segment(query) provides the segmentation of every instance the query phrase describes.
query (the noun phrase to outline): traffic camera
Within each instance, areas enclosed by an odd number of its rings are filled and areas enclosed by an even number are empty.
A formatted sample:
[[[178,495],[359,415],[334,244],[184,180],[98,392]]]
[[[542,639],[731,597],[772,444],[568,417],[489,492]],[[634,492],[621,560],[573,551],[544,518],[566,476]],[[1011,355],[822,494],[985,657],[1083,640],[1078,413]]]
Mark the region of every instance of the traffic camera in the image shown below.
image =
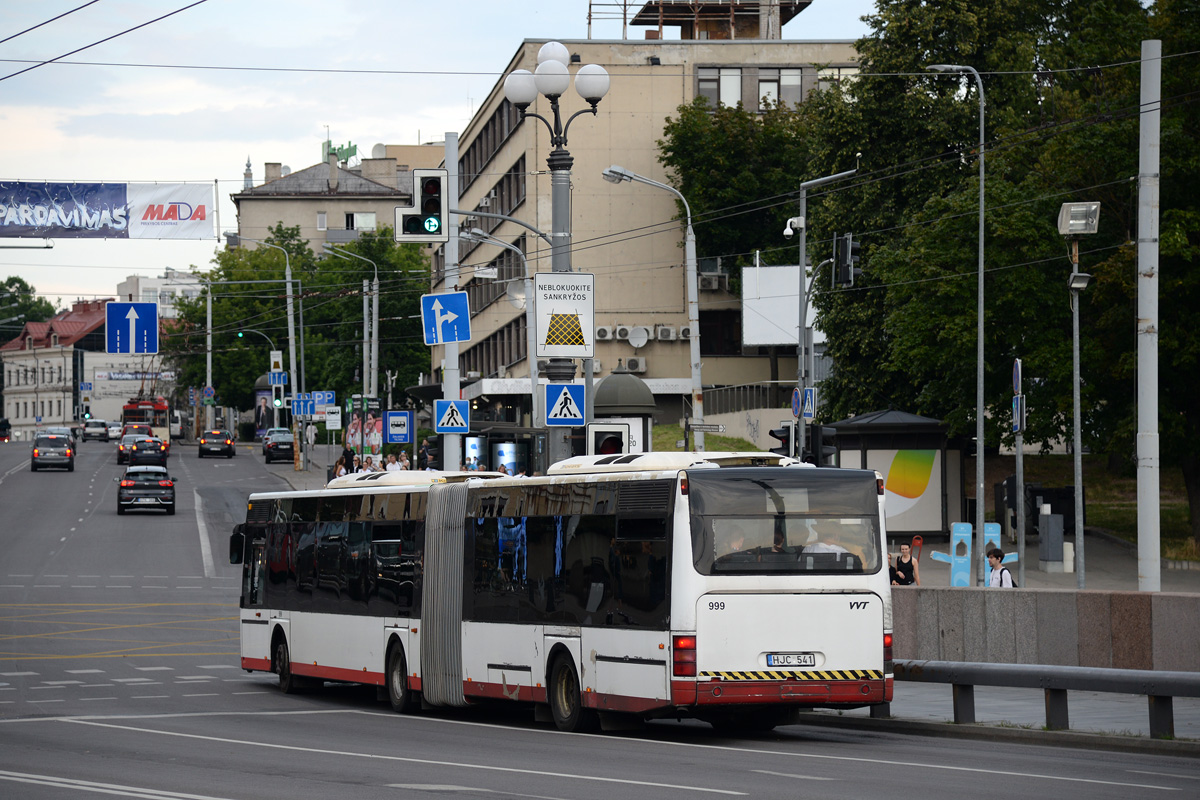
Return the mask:
[[[395,240],[399,243],[444,243],[448,241],[448,201],[447,192],[448,172],[444,169],[414,169],[413,204],[395,209]]]

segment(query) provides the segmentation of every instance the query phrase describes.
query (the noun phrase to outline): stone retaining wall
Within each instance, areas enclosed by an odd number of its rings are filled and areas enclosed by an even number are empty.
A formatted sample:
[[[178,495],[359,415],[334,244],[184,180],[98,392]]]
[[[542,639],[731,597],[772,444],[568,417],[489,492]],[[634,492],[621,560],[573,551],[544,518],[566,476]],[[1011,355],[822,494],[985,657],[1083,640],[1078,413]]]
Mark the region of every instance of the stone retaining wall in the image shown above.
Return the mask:
[[[893,587],[894,658],[903,659],[1035,664],[1200,672],[1200,595],[1187,594],[1043,589],[988,590],[976,588],[922,587]]]

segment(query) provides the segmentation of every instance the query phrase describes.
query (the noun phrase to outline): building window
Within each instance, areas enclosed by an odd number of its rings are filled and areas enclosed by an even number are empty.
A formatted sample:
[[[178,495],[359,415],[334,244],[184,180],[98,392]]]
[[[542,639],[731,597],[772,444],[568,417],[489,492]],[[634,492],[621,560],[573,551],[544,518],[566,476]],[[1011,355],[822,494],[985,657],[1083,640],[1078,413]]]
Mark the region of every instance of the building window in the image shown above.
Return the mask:
[[[817,88],[823,91],[839,85],[845,90],[858,74],[860,70],[856,67],[832,67],[818,70],[817,76],[818,80]]]
[[[327,230],[327,213],[322,211],[323,212],[317,212],[317,221],[316,225],[318,231],[323,231]]]
[[[742,346],[741,335],[742,323],[740,310],[721,310],[705,311],[701,310],[699,317],[701,355],[718,356],[742,356]]]
[[[154,303],[157,302],[157,293],[155,289],[151,288],[147,288],[142,290],[141,294],[142,298],[142,302]]]
[[[345,226],[346,230],[372,231],[376,230],[376,214],[373,212],[352,212],[345,215]]]
[[[741,78],[741,68],[700,68],[698,72],[698,94],[709,99],[710,104],[714,106],[718,105],[735,106],[742,101]]]

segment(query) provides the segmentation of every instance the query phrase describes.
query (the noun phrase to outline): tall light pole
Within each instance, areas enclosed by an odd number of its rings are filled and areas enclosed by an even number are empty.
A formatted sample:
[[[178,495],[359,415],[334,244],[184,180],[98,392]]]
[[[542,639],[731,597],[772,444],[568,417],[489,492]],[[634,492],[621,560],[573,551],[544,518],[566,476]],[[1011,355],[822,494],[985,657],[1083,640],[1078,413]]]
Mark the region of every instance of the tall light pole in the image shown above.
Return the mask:
[[[378,355],[379,333],[379,289],[378,266],[373,260],[327,243],[323,243],[324,253],[344,258],[356,258],[371,264],[374,269],[374,279],[371,292],[372,298],[372,309],[370,313],[369,342],[364,341],[364,364],[365,372],[370,375],[369,379],[364,374],[364,394],[371,397],[378,397],[378,382],[379,364]]]
[[[473,228],[460,237],[473,241],[492,244],[509,250],[517,254],[521,261],[525,296],[525,318],[527,330],[527,357],[530,367],[531,409],[531,427],[537,427],[538,413],[538,371],[535,353],[536,344],[535,328],[533,314],[533,276],[529,271],[527,259],[524,252],[517,246],[490,235],[478,228]]]
[[[680,191],[666,184],[645,177],[617,165],[612,165],[602,173],[603,179],[615,184],[627,181],[637,182],[656,187],[674,194],[684,206],[687,222],[685,237],[685,279],[687,283],[687,299],[688,321],[691,330],[689,354],[692,390],[692,417],[697,423],[704,424],[703,392],[701,368],[698,314],[698,281],[695,240],[689,203]],[[694,445],[697,452],[705,450],[704,430],[695,430],[694,435]]]
[[[797,386],[802,396],[808,380],[815,377],[808,321],[808,304],[812,286],[815,282],[815,269],[811,281],[808,280],[807,237],[807,192],[811,188],[847,178],[855,174],[858,169],[854,169],[800,183],[799,191],[799,216],[788,219],[783,235],[789,238],[793,235],[793,229],[798,227],[800,232],[799,247],[799,302],[797,369]],[[806,432],[803,418],[797,420],[795,442],[797,450],[794,457],[803,458]],[[818,453],[815,460],[819,467],[821,460]]]
[[[984,414],[984,266],[985,240],[984,228],[985,208],[984,194],[985,178],[985,96],[981,76],[973,67],[961,65],[935,64],[927,68],[933,71],[945,73],[971,74],[976,82],[979,98],[979,139],[978,152],[979,172],[978,253],[977,276],[977,365],[976,388],[976,474],[975,569],[977,586],[983,586],[985,557],[984,550],[985,491],[984,482],[984,455],[985,447]]]
[[[562,124],[559,99],[570,85],[569,51],[562,43],[552,41],[545,44],[539,50],[536,72],[519,69],[509,74],[504,81],[504,95],[520,112],[522,121],[529,117],[540,120],[549,130],[555,148],[546,161],[551,172],[552,206],[552,272],[570,272],[571,221],[570,216],[570,177],[573,158],[565,148],[570,124],[579,116],[586,113],[596,114],[598,104],[607,92],[610,84],[608,73],[600,65],[590,64],[580,67],[575,78],[575,89],[591,107],[574,113]],[[552,382],[567,382],[574,380],[575,366],[573,359],[551,358],[546,373]],[[571,457],[569,430],[565,428],[549,439],[551,462]],[[540,115],[527,111],[539,93],[546,97],[553,113],[553,122]]]
[[[1070,240],[1072,271],[1068,281],[1072,313],[1072,344],[1073,366],[1072,380],[1073,418],[1075,548],[1075,566],[1078,589],[1085,589],[1084,528],[1082,462],[1080,392],[1079,315],[1079,293],[1089,285],[1092,275],[1079,272],[1078,236],[1097,233],[1100,203],[1066,203],[1061,207],[1058,222],[1059,231]]]
[[[292,275],[290,267],[290,257],[288,251],[281,246],[268,242],[246,238],[234,233],[226,233],[226,237],[231,247],[237,247],[240,241],[246,241],[278,250],[284,254],[285,262],[286,306],[288,329],[289,381],[292,388],[293,396],[298,389],[295,344],[295,319],[292,284]],[[295,447],[300,462],[295,468],[302,469],[305,455],[300,447]],[[293,435],[297,435],[295,413],[292,417]]]

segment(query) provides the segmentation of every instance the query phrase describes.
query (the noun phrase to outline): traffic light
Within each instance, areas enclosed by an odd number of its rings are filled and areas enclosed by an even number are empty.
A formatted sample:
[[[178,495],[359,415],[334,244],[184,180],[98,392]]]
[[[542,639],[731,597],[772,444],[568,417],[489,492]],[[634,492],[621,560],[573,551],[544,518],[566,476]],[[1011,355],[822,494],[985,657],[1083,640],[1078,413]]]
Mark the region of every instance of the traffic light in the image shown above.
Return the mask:
[[[85,420],[91,420],[92,416],[90,408],[90,403],[83,404],[82,417]]]
[[[428,439],[428,466],[436,470],[440,471],[444,470],[444,457],[440,445],[440,436],[431,436],[426,438]]]
[[[414,174],[413,205],[395,208],[395,241],[402,243],[443,243],[448,241],[447,169],[414,169]]]
[[[769,435],[780,443],[779,445],[770,449],[770,452],[780,455],[790,457],[794,456],[795,450],[794,444],[795,430],[794,423],[783,423],[784,426],[779,428],[770,430]]]
[[[860,243],[854,240],[851,232],[835,238],[834,269],[834,281],[835,287],[846,287],[853,286],[856,278],[861,274],[861,269],[857,265],[860,260]]]
[[[592,423],[587,426],[587,455],[617,455],[630,453],[630,429],[628,423]]]
[[[812,425],[809,429],[809,448],[805,455],[805,461],[820,466],[836,466],[837,449],[836,444],[837,429],[829,426]]]
[[[271,386],[272,394],[272,404],[274,408],[281,409],[284,407],[283,386],[276,384]]]

